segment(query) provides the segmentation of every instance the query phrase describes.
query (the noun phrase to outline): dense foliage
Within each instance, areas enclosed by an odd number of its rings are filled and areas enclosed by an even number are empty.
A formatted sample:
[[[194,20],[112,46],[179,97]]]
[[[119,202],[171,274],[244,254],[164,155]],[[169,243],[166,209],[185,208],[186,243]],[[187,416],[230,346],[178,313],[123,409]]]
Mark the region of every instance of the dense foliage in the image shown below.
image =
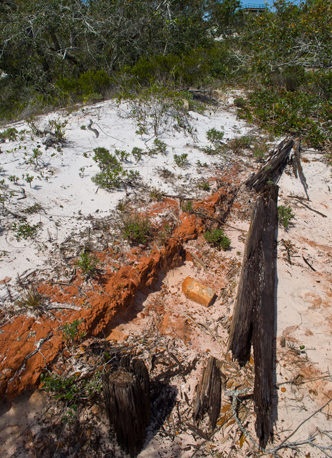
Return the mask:
[[[258,15],[246,14],[239,8],[240,0],[125,0],[0,0],[0,117],[4,120],[20,115],[26,116],[47,106],[63,106],[78,101],[92,101],[108,97],[119,91],[134,94],[145,88],[158,84],[168,88],[185,89],[190,86],[215,87],[222,85],[238,85],[249,90],[247,99],[239,109],[239,115],[251,121],[257,121],[277,134],[288,132],[299,132],[312,144],[316,146],[328,143],[331,136],[332,58],[332,8],[330,0],[311,0],[297,5],[281,0],[276,1],[273,7]]]

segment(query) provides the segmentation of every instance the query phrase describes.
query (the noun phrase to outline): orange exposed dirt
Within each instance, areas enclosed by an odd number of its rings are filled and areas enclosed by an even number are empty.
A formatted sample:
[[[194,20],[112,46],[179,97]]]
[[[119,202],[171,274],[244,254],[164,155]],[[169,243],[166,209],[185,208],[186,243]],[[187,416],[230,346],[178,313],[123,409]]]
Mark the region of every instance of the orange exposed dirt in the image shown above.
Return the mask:
[[[204,231],[204,223],[194,214],[182,213],[179,217],[181,222],[163,249],[150,251],[147,256],[143,248],[133,248],[127,257],[131,265],[125,265],[116,272],[112,272],[111,266],[115,266],[114,259],[108,250],[98,255],[103,264],[104,274],[91,281],[92,288],[81,294],[84,283],[81,276],[77,275],[70,285],[48,283],[38,285],[38,291],[53,303],[64,304],[82,308],[78,310],[68,309],[52,310],[52,314],[40,316],[36,318],[23,314],[1,328],[0,379],[0,397],[14,397],[26,389],[38,386],[41,373],[51,366],[64,347],[62,326],[66,323],[71,323],[75,320],[81,320],[80,330],[91,336],[99,336],[103,334],[115,316],[133,303],[136,293],[140,290],[151,288],[161,272],[180,265],[185,257],[182,243],[195,238]],[[233,201],[234,188],[227,186],[205,200],[194,204],[194,208],[199,208],[213,214],[217,207],[225,211],[230,210],[223,207],[226,203],[230,207]],[[168,207],[175,207],[179,205],[174,199],[164,199],[158,206],[160,214]],[[157,205],[151,210],[153,214],[157,214]],[[190,333],[190,329],[184,329],[185,333]],[[165,316],[165,327],[167,321]]]

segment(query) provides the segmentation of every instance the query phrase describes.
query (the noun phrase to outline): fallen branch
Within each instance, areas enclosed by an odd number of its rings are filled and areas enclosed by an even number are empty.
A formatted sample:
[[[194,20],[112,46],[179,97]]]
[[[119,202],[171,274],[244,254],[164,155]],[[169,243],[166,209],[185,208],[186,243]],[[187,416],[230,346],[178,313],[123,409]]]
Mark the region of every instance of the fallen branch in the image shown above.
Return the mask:
[[[306,258],[302,255],[302,257],[306,264],[315,272],[317,272],[315,268],[314,269],[312,265],[311,267],[311,265]]]

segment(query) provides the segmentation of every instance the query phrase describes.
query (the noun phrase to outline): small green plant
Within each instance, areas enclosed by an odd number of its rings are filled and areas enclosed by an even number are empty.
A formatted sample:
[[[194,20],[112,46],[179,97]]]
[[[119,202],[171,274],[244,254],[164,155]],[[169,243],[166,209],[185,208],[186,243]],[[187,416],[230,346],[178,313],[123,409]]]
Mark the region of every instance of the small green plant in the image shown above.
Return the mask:
[[[174,160],[177,166],[181,168],[189,167],[188,154],[184,153],[180,155],[174,154]]]
[[[131,153],[137,163],[142,159],[144,153],[142,148],[134,147]]]
[[[287,207],[282,205],[283,206],[278,206],[278,215],[279,223],[282,224],[283,227],[288,228],[290,222],[295,216],[292,212],[292,211],[291,207]]]
[[[247,136],[240,136],[242,137],[237,137],[233,139],[228,142],[228,145],[232,151],[236,154],[240,153],[251,145],[252,141],[251,137]]]
[[[204,237],[207,242],[212,245],[217,247],[221,247],[224,251],[225,250],[230,246],[231,242],[231,241],[228,237],[224,235],[224,233],[222,229],[215,229],[211,231],[213,232],[207,231],[204,235]]]
[[[10,175],[8,178],[9,181],[15,183],[16,183],[20,180],[19,179],[18,177],[14,175]]]
[[[167,147],[166,143],[158,139],[155,139],[154,142],[154,147],[149,151],[149,155],[152,156],[156,154],[161,154],[165,156],[167,153],[166,154]]]
[[[189,200],[187,201],[183,204],[181,208],[183,212],[186,212],[191,213],[193,211],[193,207],[192,202],[193,201]]]
[[[261,142],[254,143],[253,148],[254,146],[254,153],[253,153],[255,158],[260,159],[264,158],[267,153],[269,149],[269,147],[266,143],[266,142],[261,141]]]
[[[246,105],[246,101],[241,97],[239,98],[235,98],[234,101],[234,105],[239,108],[244,108]]]
[[[27,222],[23,222],[19,223],[13,223],[11,230],[16,232],[14,236],[18,242],[22,239],[26,240],[30,238],[30,239],[35,237],[37,232],[40,227],[41,223],[39,223],[35,225],[31,225]]]
[[[81,125],[80,128],[82,130],[86,130],[86,126],[85,125]]]
[[[81,252],[79,260],[76,261],[76,265],[81,268],[84,275],[86,279],[93,277],[96,273],[96,267],[98,263],[99,262],[97,258],[91,255],[89,251],[86,248]]]
[[[25,179],[25,180],[29,185],[31,189],[31,184],[34,179],[34,176],[30,176],[28,172],[27,174],[22,174],[22,178]]]
[[[93,158],[98,164],[101,170],[102,171],[98,173],[91,179],[96,185],[108,190],[121,187],[123,184],[135,182],[139,176],[139,171],[125,170],[121,164],[122,160],[126,161],[129,155],[130,154],[123,151],[115,150],[115,155],[110,154],[106,148],[100,147],[93,150],[95,154]]]
[[[164,194],[162,191],[156,188],[152,188],[149,193],[149,195],[152,200],[156,200],[159,201],[163,198]]]
[[[34,288],[32,287],[26,291],[22,296],[22,297],[15,302],[15,305],[29,309],[33,311],[39,311],[41,310],[41,306],[44,299],[43,296]]]
[[[209,165],[205,162],[206,163],[201,163],[201,162],[199,159],[196,164],[198,168],[199,167],[202,167],[207,168],[208,166]]]
[[[67,121],[66,120],[62,122],[61,122],[59,118],[56,120],[49,120],[49,126],[52,131],[53,128],[54,132],[53,132],[58,141],[61,142],[65,140],[65,132],[64,128],[66,127],[67,123]]]
[[[39,203],[37,203],[23,210],[24,213],[31,214],[36,213],[44,209],[43,208]]]
[[[214,144],[217,144],[221,142],[224,136],[224,132],[216,130],[215,128],[211,128],[206,132],[206,136],[209,141]]]
[[[116,207],[118,211],[123,212],[125,211],[126,207],[126,202],[122,201],[119,201]]]
[[[209,191],[210,189],[210,184],[207,182],[199,184],[198,188],[205,191]]]
[[[14,128],[9,128],[4,131],[0,133],[0,139],[7,139],[10,141],[14,141],[17,139],[18,131]]]
[[[65,340],[70,342],[74,342],[76,340],[80,340],[85,337],[86,333],[82,332],[80,332],[78,328],[82,321],[81,319],[77,320],[74,320],[71,324],[65,323],[62,328],[64,341]]]
[[[138,244],[142,243],[142,244],[146,243],[149,238],[151,234],[151,223],[147,217],[142,217],[137,214],[127,215],[122,218],[122,232],[123,238],[133,244]]]

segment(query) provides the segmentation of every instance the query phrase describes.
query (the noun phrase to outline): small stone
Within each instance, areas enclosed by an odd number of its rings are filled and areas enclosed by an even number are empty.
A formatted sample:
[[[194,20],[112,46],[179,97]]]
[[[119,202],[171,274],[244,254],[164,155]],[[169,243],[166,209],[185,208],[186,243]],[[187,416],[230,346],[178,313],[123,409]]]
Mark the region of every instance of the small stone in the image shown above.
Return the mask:
[[[198,303],[207,307],[211,304],[216,294],[211,288],[207,287],[201,283],[196,281],[192,277],[187,277],[182,284],[182,290],[186,297]]]

